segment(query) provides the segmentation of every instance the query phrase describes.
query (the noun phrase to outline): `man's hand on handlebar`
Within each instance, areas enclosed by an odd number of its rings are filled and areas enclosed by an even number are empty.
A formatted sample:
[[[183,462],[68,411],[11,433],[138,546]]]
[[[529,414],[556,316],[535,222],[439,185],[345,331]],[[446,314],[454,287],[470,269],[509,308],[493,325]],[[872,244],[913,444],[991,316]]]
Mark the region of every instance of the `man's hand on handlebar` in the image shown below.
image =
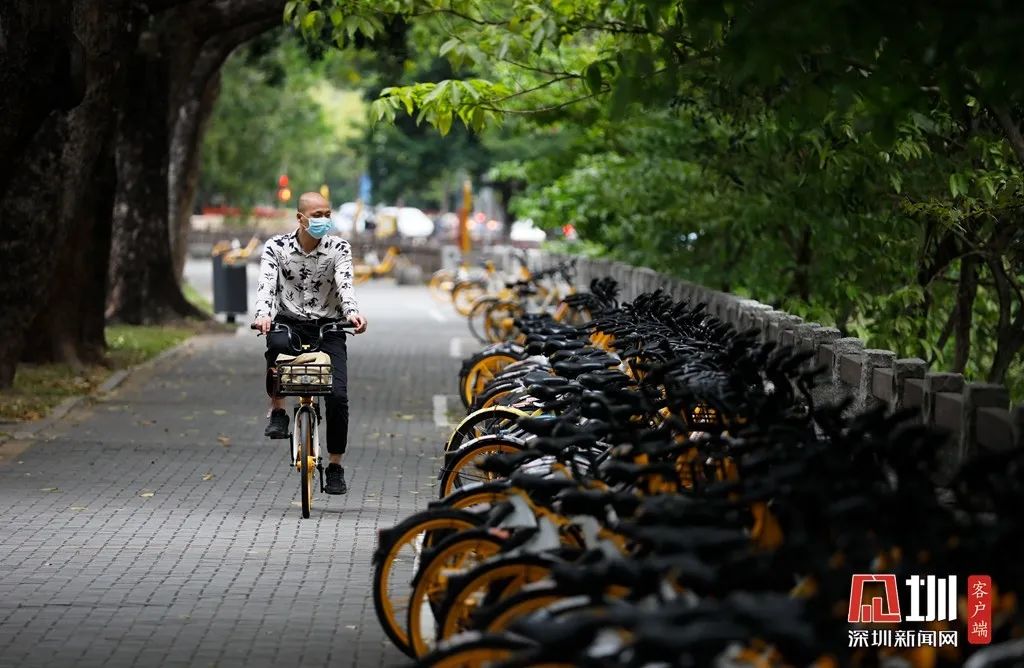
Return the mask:
[[[360,334],[366,331],[367,325],[367,319],[359,313],[352,313],[348,318],[349,322],[355,326],[354,334]]]
[[[272,320],[268,317],[257,318],[251,325],[251,328],[256,330],[265,335],[269,333],[272,325]]]

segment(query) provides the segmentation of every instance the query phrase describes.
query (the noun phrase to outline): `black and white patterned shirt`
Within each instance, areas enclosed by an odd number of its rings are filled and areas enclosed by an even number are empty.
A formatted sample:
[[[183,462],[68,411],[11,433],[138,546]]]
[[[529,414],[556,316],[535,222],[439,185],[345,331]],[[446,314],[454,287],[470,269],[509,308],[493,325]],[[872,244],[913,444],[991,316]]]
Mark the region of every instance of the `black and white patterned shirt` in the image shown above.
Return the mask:
[[[275,235],[266,241],[261,261],[254,320],[263,317],[273,317],[278,314],[295,319],[346,318],[359,311],[353,285],[353,266],[351,246],[348,241],[335,236],[327,236],[308,254],[302,249],[296,233]]]

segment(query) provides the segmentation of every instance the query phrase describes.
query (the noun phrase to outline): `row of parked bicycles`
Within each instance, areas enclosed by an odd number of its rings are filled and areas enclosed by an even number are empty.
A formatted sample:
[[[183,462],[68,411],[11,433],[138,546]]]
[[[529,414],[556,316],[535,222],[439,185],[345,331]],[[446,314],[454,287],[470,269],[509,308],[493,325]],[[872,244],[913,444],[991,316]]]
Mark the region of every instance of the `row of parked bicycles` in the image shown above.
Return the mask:
[[[755,332],[740,332],[705,312],[703,305],[678,302],[658,291],[619,305],[615,282],[607,278],[559,302],[560,319],[541,311],[514,315],[510,338],[490,345],[463,362],[458,385],[468,412],[446,442],[435,503],[380,534],[374,561],[374,603],[388,637],[420,666],[913,666],[1020,666],[1024,660],[1024,620],[1018,603],[1024,584],[1019,554],[1024,544],[1024,455],[1019,451],[975,457],[945,488],[933,484],[941,435],[919,425],[910,413],[887,414],[882,408],[854,415],[847,404],[815,406],[811,391],[820,374],[810,352],[761,342]],[[853,575],[885,573],[902,583],[913,574],[987,574],[993,581],[987,645],[969,645],[964,629],[973,612],[964,586],[955,593],[959,612],[896,627],[941,633],[946,643],[901,643],[880,632],[893,626],[850,623]],[[502,359],[499,372],[481,379],[480,364],[490,356]]]
[[[561,304],[563,298],[576,292],[573,286],[573,264],[567,263],[547,270],[531,271],[525,251],[518,250],[509,255],[514,268],[510,273],[501,271],[494,260],[483,260],[477,267],[464,262],[455,270],[443,269],[433,273],[428,284],[431,293],[438,301],[451,302],[457,313],[467,318],[470,333],[481,343],[494,343],[511,340],[516,337],[515,319],[524,313],[551,312],[556,320],[562,321],[575,313]]]

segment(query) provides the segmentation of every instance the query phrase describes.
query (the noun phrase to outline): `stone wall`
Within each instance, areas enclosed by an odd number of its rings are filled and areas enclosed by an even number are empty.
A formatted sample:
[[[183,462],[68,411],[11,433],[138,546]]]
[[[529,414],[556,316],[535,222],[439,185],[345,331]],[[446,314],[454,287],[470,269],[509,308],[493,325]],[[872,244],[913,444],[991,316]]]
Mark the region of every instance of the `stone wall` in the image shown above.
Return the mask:
[[[1024,446],[1024,405],[1011,407],[1007,389],[1000,385],[965,381],[963,375],[930,370],[925,361],[915,358],[899,358],[894,351],[867,348],[859,338],[843,337],[838,329],[810,322],[757,301],[717,291],[645,268],[605,259],[577,258],[577,283],[580,288],[587,287],[592,279],[610,276],[617,280],[621,289],[620,300],[628,301],[643,293],[663,288],[675,298],[695,303],[705,303],[709,312],[741,330],[753,328],[760,331],[763,340],[794,346],[815,352],[815,359],[828,368],[829,382],[818,389],[816,400],[837,400],[845,396],[852,397],[856,409],[882,404],[892,409],[917,407],[922,422],[946,429],[950,436],[941,459],[946,463],[944,473],[949,474],[963,458],[978,451],[996,452]],[[561,255],[536,253],[531,256],[537,268],[547,268],[570,258]]]

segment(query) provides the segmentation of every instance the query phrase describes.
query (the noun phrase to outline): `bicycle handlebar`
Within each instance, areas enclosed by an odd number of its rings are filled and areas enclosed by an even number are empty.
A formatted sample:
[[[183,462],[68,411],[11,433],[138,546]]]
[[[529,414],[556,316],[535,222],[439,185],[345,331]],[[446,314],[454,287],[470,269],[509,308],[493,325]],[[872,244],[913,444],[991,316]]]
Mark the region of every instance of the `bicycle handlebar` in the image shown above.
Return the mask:
[[[285,332],[290,346],[294,352],[316,352],[320,350],[325,333],[332,332],[338,332],[345,329],[355,329],[356,325],[348,321],[337,321],[339,322],[329,323],[320,327],[317,341],[315,345],[311,345],[309,349],[305,350],[301,350],[299,346],[295,345],[292,328],[287,324],[274,321],[268,334],[274,332]],[[255,323],[251,323],[249,328],[258,331],[259,329]],[[261,331],[258,336],[262,334]]]

